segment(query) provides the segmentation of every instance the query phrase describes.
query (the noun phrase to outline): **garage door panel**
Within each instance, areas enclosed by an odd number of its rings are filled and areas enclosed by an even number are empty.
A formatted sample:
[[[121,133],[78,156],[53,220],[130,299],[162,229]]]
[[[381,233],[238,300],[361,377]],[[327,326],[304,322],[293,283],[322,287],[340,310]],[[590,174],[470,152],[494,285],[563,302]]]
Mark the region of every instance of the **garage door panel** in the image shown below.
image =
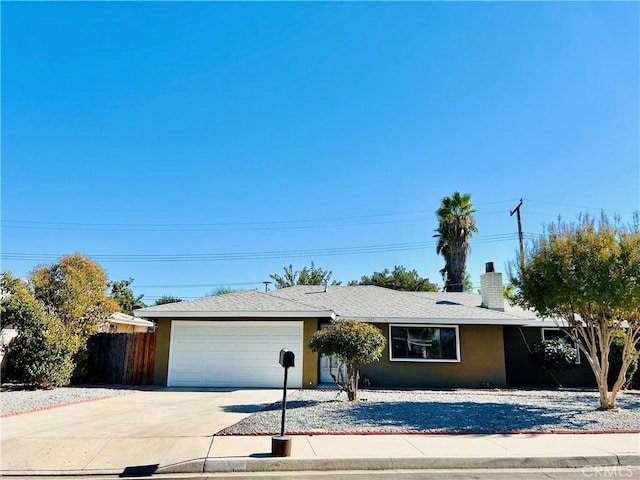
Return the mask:
[[[225,354],[229,352],[234,352],[238,351],[238,347],[237,342],[233,341],[226,343],[222,343],[221,339],[217,338],[213,338],[207,345],[207,352],[210,354]]]
[[[266,387],[282,387],[283,371],[277,360],[280,349],[287,348],[295,353],[297,367],[289,371],[289,386],[300,387],[302,383],[302,348],[303,326],[301,321],[287,322],[250,321],[236,322],[196,321],[174,321],[172,327],[168,385],[173,386],[200,386],[223,387],[231,386]]]

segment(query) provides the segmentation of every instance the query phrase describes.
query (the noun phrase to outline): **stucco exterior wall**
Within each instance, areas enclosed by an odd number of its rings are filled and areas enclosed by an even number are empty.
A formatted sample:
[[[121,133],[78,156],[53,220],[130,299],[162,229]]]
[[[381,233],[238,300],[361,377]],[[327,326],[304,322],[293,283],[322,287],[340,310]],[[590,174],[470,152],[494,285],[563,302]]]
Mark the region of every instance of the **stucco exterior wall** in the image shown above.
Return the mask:
[[[556,381],[539,365],[535,363],[529,350],[537,343],[542,340],[542,329],[535,327],[504,327],[504,337],[507,384],[511,387],[532,386],[536,387],[557,386]],[[582,356],[580,364],[567,371],[556,371],[552,373],[561,385],[568,387],[596,387],[595,378],[586,359]],[[553,329],[553,323],[548,326]]]
[[[319,321],[316,319],[304,319],[303,348],[304,353],[303,357],[303,373],[302,384],[303,388],[316,388],[318,383],[319,367],[319,361],[318,354],[311,351],[309,347],[310,342],[313,335],[319,328]]]
[[[506,387],[505,363],[502,326],[478,325],[459,325],[460,349],[460,362],[447,362],[391,361],[389,357],[389,324],[375,324],[383,333],[387,339],[387,344],[380,361],[361,367],[361,381],[365,375],[369,380],[372,387],[449,388],[459,387],[476,388],[484,386]]]
[[[171,320],[163,318],[158,320],[157,327],[157,338],[155,359],[154,372],[154,385],[167,386],[169,355],[169,349],[171,326]]]

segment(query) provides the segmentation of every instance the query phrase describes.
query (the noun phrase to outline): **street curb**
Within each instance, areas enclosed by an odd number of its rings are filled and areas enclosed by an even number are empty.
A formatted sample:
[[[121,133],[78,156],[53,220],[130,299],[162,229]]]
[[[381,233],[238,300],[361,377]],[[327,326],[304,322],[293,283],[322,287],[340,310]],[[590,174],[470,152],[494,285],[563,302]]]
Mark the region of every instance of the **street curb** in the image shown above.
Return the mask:
[[[204,465],[204,473],[259,472],[288,471],[379,470],[463,469],[522,468],[574,468],[598,466],[640,466],[640,455],[629,455],[619,456],[610,454],[598,456],[544,457],[501,457],[489,458],[483,457],[417,458],[354,458],[332,459],[250,458],[221,458],[217,459],[207,458]],[[183,473],[180,471],[163,471],[163,473]]]
[[[179,474],[230,473],[290,472],[301,471],[346,471],[357,470],[364,471],[401,470],[500,469],[519,469],[570,468],[623,466],[640,467],[640,455],[635,454],[609,455],[596,456],[544,457],[471,457],[429,458],[420,457],[414,458],[364,458],[318,459],[268,458],[217,458],[197,459],[160,467],[152,475]],[[48,477],[63,476],[93,476],[116,475],[127,477],[121,470],[104,470],[42,471],[17,471],[1,472],[4,477],[44,476]]]
[[[170,465],[160,466],[153,474],[202,474],[205,470],[206,460],[204,457],[199,459],[191,460]]]

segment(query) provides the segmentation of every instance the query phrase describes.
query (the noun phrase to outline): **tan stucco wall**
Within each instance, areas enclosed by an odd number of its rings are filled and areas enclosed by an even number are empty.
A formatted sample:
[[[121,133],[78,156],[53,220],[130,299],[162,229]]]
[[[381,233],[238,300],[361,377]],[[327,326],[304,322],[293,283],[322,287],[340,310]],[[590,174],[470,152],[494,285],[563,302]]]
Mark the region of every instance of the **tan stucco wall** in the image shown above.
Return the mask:
[[[459,325],[460,347],[460,362],[451,363],[443,362],[421,362],[389,361],[389,324],[375,324],[383,333],[387,339],[387,346],[380,361],[361,367],[361,377],[368,376],[372,387],[423,387],[428,388],[476,387],[480,387],[487,381],[491,387],[506,387],[506,380],[502,326],[474,325]]]
[[[158,385],[167,386],[169,355],[169,348],[171,328],[171,319],[158,319],[157,328],[157,338],[155,359],[154,372],[154,385]]]
[[[260,319],[244,318],[240,319],[226,318],[201,318],[197,319],[182,319],[180,320],[213,321],[249,321],[253,320],[258,321],[303,321],[303,359],[296,359],[296,368],[302,368],[302,382],[303,388],[316,388],[318,381],[318,355],[310,351],[308,347],[310,341],[313,334],[318,328],[318,320],[314,318],[312,319],[289,319],[285,320],[274,318],[264,318]],[[169,349],[172,319],[159,319],[158,324],[156,352],[154,374],[154,384],[167,386],[169,355]]]
[[[305,319],[304,322],[303,345],[303,367],[302,388],[315,388],[318,383],[318,375],[319,369],[318,354],[311,351],[309,347],[309,344],[314,333],[318,330],[319,324],[318,319]]]

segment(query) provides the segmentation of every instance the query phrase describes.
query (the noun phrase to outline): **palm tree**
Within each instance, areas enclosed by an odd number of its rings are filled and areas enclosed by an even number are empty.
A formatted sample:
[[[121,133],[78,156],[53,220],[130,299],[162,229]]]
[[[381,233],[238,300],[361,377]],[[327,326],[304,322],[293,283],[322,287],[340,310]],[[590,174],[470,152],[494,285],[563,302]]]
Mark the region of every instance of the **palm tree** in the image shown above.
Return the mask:
[[[476,223],[472,214],[476,212],[471,203],[471,198],[469,194],[461,194],[456,190],[451,197],[443,197],[440,208],[436,212],[439,224],[434,237],[438,237],[437,252],[445,258],[445,266],[440,272],[445,282],[445,292],[463,292],[465,288],[466,262],[469,249],[469,241],[473,233],[477,233]]]

